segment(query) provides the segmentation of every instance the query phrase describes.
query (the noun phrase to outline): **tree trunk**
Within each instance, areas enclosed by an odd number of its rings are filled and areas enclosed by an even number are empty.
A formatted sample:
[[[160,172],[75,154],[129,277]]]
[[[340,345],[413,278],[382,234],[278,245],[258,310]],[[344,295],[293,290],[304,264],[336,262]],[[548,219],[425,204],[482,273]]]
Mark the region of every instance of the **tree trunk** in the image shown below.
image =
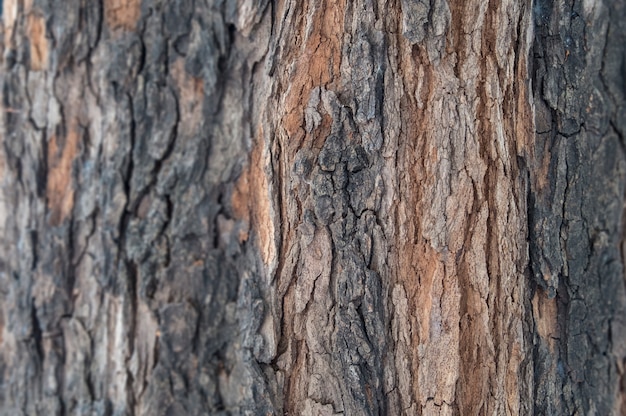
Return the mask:
[[[624,277],[626,165],[626,3],[621,0],[389,0],[170,0],[3,0],[0,147],[2,247],[0,261],[0,407],[2,415],[266,415],[626,415],[626,281]]]

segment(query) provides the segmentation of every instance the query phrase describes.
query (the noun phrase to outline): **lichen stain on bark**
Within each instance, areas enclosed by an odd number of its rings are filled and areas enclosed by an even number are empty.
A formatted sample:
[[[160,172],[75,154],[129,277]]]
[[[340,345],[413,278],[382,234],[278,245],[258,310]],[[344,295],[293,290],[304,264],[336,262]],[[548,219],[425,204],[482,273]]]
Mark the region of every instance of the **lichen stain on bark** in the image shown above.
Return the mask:
[[[276,258],[276,250],[274,238],[275,232],[275,225],[271,213],[271,202],[269,186],[269,182],[265,172],[267,157],[263,147],[263,130],[260,126],[250,157],[249,165],[241,174],[235,185],[231,199],[231,204],[236,218],[243,221],[249,225],[251,229],[257,230],[259,247],[262,258],[266,265],[272,264]],[[242,242],[248,240],[248,233],[245,229],[241,229],[238,239]]]
[[[133,31],[140,16],[140,12],[141,0],[104,0],[104,7],[105,18],[108,28],[113,31],[117,30],[128,31]]]
[[[56,136],[51,136],[48,146],[48,164],[49,168],[47,180],[47,186],[46,193],[50,215],[49,220],[50,225],[55,226],[59,225],[71,212],[74,202],[74,191],[72,181],[72,164],[78,152],[80,135],[76,125],[72,125],[69,129],[66,138],[60,143]]]
[[[30,69],[34,71],[40,71],[47,68],[49,47],[46,35],[46,23],[44,17],[39,15],[38,13],[31,13],[28,15],[27,26],[28,35],[30,46]]]

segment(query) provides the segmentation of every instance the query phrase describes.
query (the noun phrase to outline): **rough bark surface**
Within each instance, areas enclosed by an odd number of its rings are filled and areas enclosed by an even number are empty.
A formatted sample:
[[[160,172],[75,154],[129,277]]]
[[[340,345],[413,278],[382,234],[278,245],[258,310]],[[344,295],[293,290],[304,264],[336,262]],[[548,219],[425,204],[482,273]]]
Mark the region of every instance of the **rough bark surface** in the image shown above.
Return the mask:
[[[561,2],[539,1],[535,5],[535,38],[533,48],[533,79],[536,131],[529,160],[530,181],[529,240],[533,294],[532,299],[536,330],[534,335],[535,409],[538,414],[626,414],[624,360],[626,353],[626,296],[624,277],[624,196],[626,181],[625,135],[626,131],[626,2],[569,1]]]
[[[5,0],[2,9],[0,197],[0,413],[8,415],[136,415],[273,414],[305,415],[618,414],[626,413],[626,288],[624,279],[626,167],[626,6],[623,1],[534,0],[316,0]]]

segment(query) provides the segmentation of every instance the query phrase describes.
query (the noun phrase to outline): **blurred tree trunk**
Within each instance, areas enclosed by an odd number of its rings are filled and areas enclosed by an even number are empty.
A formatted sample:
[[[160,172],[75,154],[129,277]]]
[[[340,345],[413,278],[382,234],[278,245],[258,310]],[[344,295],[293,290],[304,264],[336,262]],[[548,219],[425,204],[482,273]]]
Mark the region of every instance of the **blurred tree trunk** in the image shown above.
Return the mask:
[[[409,415],[626,414],[626,320],[624,199],[626,180],[626,7],[623,1],[535,0],[394,0],[232,0],[3,0],[0,147],[2,249],[0,253],[0,409],[2,415],[202,415],[206,414]]]

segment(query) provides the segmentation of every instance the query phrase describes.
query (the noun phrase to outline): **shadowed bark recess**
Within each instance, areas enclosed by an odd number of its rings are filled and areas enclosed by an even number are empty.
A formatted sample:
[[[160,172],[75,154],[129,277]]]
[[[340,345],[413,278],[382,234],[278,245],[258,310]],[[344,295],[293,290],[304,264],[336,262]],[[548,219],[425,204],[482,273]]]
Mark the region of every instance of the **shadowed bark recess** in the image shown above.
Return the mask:
[[[0,414],[5,415],[288,415],[434,415],[489,414],[618,415],[626,412],[626,281],[624,277],[626,166],[626,5],[622,1],[536,0],[316,0],[4,0],[2,7],[0,134]]]

